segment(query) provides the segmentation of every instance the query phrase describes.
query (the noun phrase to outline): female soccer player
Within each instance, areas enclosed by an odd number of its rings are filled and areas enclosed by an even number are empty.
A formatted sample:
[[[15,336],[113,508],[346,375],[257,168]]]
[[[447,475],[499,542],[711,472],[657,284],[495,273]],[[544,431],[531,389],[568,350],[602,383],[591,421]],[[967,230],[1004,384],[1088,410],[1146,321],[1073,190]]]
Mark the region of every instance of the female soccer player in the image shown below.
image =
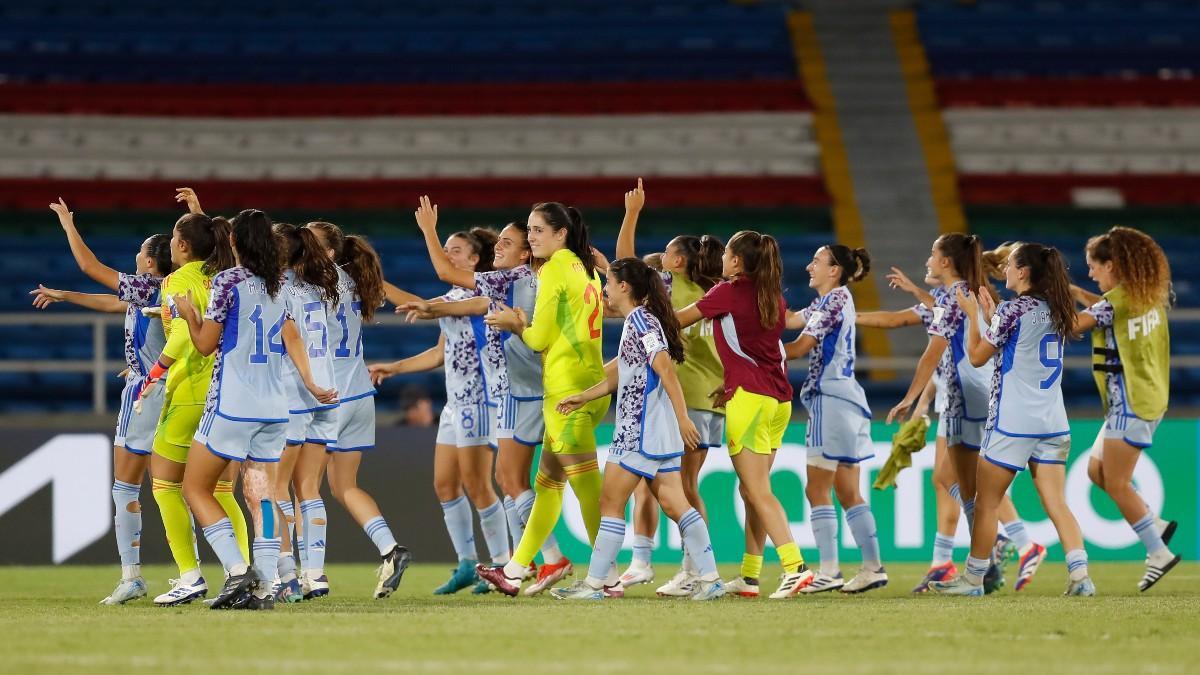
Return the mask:
[[[1167,409],[1169,396],[1169,335],[1167,315],[1171,295],[1169,263],[1162,249],[1151,237],[1133,228],[1116,227],[1087,241],[1086,254],[1089,277],[1098,284],[1102,298],[1076,290],[1076,296],[1086,299],[1092,306],[1077,315],[1075,332],[1092,331],[1095,376],[1106,411],[1106,420],[1089,458],[1089,477],[1110,496],[1147,549],[1146,571],[1138,584],[1139,591],[1147,591],[1182,559],[1169,550],[1166,541],[1174,531],[1174,523],[1159,522],[1133,487],[1132,473],[1142,451],[1151,446],[1154,433]]]
[[[969,316],[980,316],[991,325],[982,330],[978,320],[967,323],[966,357],[976,366],[995,358],[985,437],[978,466],[976,514],[971,547],[964,574],[950,581],[934,582],[929,585],[934,592],[957,595],[982,596],[984,576],[990,566],[995,544],[999,504],[1017,472],[1029,467],[1044,508],[1054,524],[1065,552],[1069,576],[1066,595],[1093,596],[1096,588],[1088,576],[1087,556],[1078,523],[1067,506],[1065,495],[1065,466],[1070,446],[1070,431],[1061,392],[1062,357],[1065,342],[1072,335],[1075,319],[1065,264],[1058,250],[1031,242],[1017,245],[1005,268],[1006,286],[1018,296],[997,306],[985,288],[978,289],[979,296],[959,286],[956,291],[958,306]]]
[[[839,589],[847,593],[859,593],[886,586],[889,580],[881,560],[874,516],[860,493],[860,462],[875,456],[870,435],[870,411],[865,394],[854,375],[855,345],[855,304],[846,283],[863,279],[870,270],[870,257],[865,249],[833,244],[818,248],[807,268],[811,287],[819,294],[802,313],[806,325],[798,338],[784,347],[789,360],[811,354],[808,372],[799,397],[809,414],[806,442],[808,449],[806,494],[811,507],[811,521],[821,560],[820,573],[800,592],[817,593]],[[864,562],[859,573],[847,583],[843,580],[838,563],[838,519],[829,493],[835,491]]]
[[[618,392],[616,428],[608,457],[601,500],[601,523],[586,578],[567,588],[551,591],[556,598],[571,600],[596,600],[624,594],[614,566],[625,535],[625,507],[636,485],[646,481],[671,518],[679,524],[685,543],[699,569],[697,586],[691,597],[696,600],[714,600],[724,595],[705,520],[686,498],[679,475],[685,448],[695,448],[702,439],[687,409],[685,397],[672,362],[681,363],[684,358],[684,341],[665,285],[658,274],[639,259],[630,257],[616,260],[610,267],[605,288],[607,305],[625,317],[618,356],[605,367],[605,379],[581,393],[562,399],[557,408],[566,415],[595,399]]]
[[[313,231],[328,256],[338,267],[338,300],[327,316],[327,327],[339,400],[336,443],[325,446],[329,455],[329,483],[334,496],[359,524],[379,550],[381,558],[374,598],[387,598],[398,586],[411,558],[407,548],[398,545],[375,500],[356,483],[364,451],[375,448],[375,391],[363,357],[362,322],[369,322],[384,301],[385,291],[379,256],[363,237],[345,235],[335,224],[319,221],[304,226]],[[304,573],[305,596],[315,597],[329,593],[329,584],[323,568],[327,534],[326,511],[317,484],[300,495],[309,568]]]
[[[791,415],[792,388],[787,378],[785,360],[780,339],[785,323],[786,307],[782,292],[782,264],[776,239],[753,231],[740,231],[729,240],[722,257],[724,281],[711,288],[699,301],[677,312],[683,329],[705,319],[713,320],[717,348],[724,368],[724,389],[726,397],[727,443],[746,503],[746,520],[749,527],[760,526],[774,544],[784,570],[779,588],[769,597],[776,599],[793,597],[814,578],[792,537],[785,512],[771,490],[769,476],[773,451],[779,447]]]
[[[295,507],[290,491],[291,482],[305,485],[305,494],[318,493],[326,457],[326,447],[335,442],[338,422],[337,402],[321,403],[308,391],[292,360],[284,359],[285,388],[289,409],[285,443],[272,488],[275,501],[283,516],[286,528],[280,528],[282,543],[279,568],[280,588],[278,600],[296,602],[303,598],[303,590],[296,575],[296,561],[290,547],[295,520]],[[322,389],[336,389],[328,330],[328,310],[339,298],[337,267],[326,254],[313,231],[286,223],[275,223],[273,230],[279,240],[285,278],[282,291],[285,302],[305,346],[314,383]],[[250,480],[244,478],[243,492]],[[307,553],[305,549],[301,561],[306,560]]]
[[[152,491],[159,508],[170,549],[180,573],[169,591],[156,597],[154,602],[160,606],[171,606],[190,602],[207,594],[207,585],[201,574],[197,559],[192,516],[183,495],[182,482],[191,444],[200,422],[213,372],[213,357],[199,353],[193,343],[185,320],[179,316],[174,300],[175,296],[189,296],[198,313],[207,308],[212,278],[219,272],[237,264],[230,243],[230,224],[223,218],[211,218],[203,213],[193,190],[180,188],[176,201],[186,202],[190,212],[175,223],[171,244],[172,260],[177,269],[164,279],[162,287],[162,314],[166,343],[158,360],[151,368],[135,408],[145,413],[144,402],[156,394],[165,374],[164,402],[155,435],[151,460]],[[234,527],[234,534],[244,556],[249,556],[249,542],[245,518],[232,493],[238,467],[230,466],[217,482],[214,495]]]
[[[141,512],[139,492],[148,464],[156,424],[162,405],[161,391],[143,401],[143,415],[134,414],[133,404],[145,382],[150,363],[156,361],[165,341],[161,322],[143,313],[142,309],[158,306],[162,277],[172,271],[169,234],[155,234],[144,241],[135,257],[135,274],[121,273],[103,264],[85,243],[75,226],[72,213],[61,199],[49,207],[57,214],[78,267],[93,280],[115,291],[116,295],[79,293],[41,287],[32,292],[34,306],[43,309],[55,302],[65,301],[101,312],[123,312],[126,371],[114,441],[114,480],[112,490],[115,512],[115,533],[123,575],[116,588],[99,604],[116,605],[143,597],[148,593],[140,565]]]
[[[210,608],[274,609],[273,579],[277,573],[280,540],[275,525],[279,520],[271,498],[262,501],[262,525],[254,540],[253,572],[238,547],[232,525],[212,493],[219,478],[233,462],[252,460],[273,465],[282,453],[289,417],[282,356],[288,353],[308,392],[323,404],[336,401],[336,391],[319,388],[313,380],[305,347],[282,295],[283,264],[269,218],[259,210],[244,210],[233,218],[231,241],[239,265],[216,274],[203,318],[197,314],[192,299],[185,294],[173,297],[177,312],[186,325],[196,352],[205,356],[216,353],[203,419],[193,440],[183,483],[187,501],[228,575],[225,584]]]
[[[535,482],[535,500],[522,540],[509,563],[500,569],[479,565],[476,572],[502,592],[515,597],[535,555],[553,529],[561,513],[563,488],[569,480],[580,505],[590,543],[594,543],[600,520],[599,503],[601,480],[597,465],[595,430],[608,408],[608,397],[599,398],[566,415],[555,409],[558,401],[581,392],[605,377],[601,352],[602,322],[602,293],[586,224],[579,210],[554,202],[535,204],[528,218],[528,240],[534,257],[546,260],[540,269],[533,324],[527,324],[526,312],[503,305],[487,317],[488,324],[515,334],[533,351],[544,353],[544,390],[543,413],[545,428],[541,463]],[[537,594],[572,572],[570,562],[550,569],[544,564],[526,594]]]
[[[507,564],[511,553],[506,515],[492,485],[493,397],[501,395],[505,388],[496,380],[488,377],[489,369],[485,366],[487,345],[483,315],[440,317],[441,334],[436,346],[418,355],[388,364],[373,364],[369,369],[376,385],[391,375],[429,370],[445,364],[447,403],[441,413],[434,457],[434,488],[442,507],[448,533],[459,561],[449,580],[434,589],[434,595],[452,594],[475,584],[477,593],[487,592],[487,584],[479,584],[475,572],[477,557],[471,506],[475,505],[493,564]],[[475,274],[492,271],[496,232],[481,227],[448,236],[444,249],[437,245],[436,210],[427,197],[423,197],[415,218],[427,238],[430,255],[440,276],[454,284],[448,293],[429,304],[463,301],[474,296],[474,289],[458,283],[475,285]],[[458,274],[446,270],[447,262]]]
[[[714,406],[713,394],[723,388],[723,371],[712,334],[712,322],[705,320],[693,325],[683,332],[684,359],[676,368],[687,404],[689,417],[700,432],[700,441],[685,453],[681,461],[682,484],[689,503],[703,518],[707,519],[706,508],[698,490],[699,473],[709,449],[722,446],[725,418],[723,409]],[[721,258],[724,248],[720,241],[710,235],[700,237],[686,235],[673,238],[661,255],[662,275],[673,307],[677,310],[693,304],[721,280]],[[647,482],[640,482],[636,487],[634,512],[635,534],[634,558],[626,572],[621,575],[621,585],[626,588],[641,583],[650,583],[654,577],[650,556],[658,523],[658,505]],[[643,183],[639,178],[637,188],[625,194],[625,215],[617,241],[616,258],[634,257],[637,220],[645,202]],[[668,583],[658,588],[657,593],[664,596],[685,596],[693,593],[696,578],[694,562],[685,548],[682,568]]]

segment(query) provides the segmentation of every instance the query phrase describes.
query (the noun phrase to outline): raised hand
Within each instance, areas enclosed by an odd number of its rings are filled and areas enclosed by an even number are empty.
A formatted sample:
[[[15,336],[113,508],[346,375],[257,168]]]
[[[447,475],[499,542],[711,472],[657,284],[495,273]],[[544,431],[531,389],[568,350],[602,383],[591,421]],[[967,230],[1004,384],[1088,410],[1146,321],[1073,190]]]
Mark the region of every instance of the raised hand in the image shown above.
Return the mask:
[[[556,406],[556,410],[563,415],[569,415],[580,408],[587,403],[582,394],[576,394],[562,399]]]
[[[965,292],[960,288],[956,293],[958,304],[966,315],[973,318],[977,315],[979,308],[979,304],[974,293],[969,290]],[[987,295],[985,291],[982,295]]]
[[[33,306],[39,309],[44,309],[54,303],[63,301],[65,298],[62,291],[48,288],[41,284],[39,284],[38,288],[29,292],[34,298],[32,302]]]
[[[419,319],[424,319],[426,320],[435,318],[430,310],[430,303],[423,301],[415,301],[402,304],[396,307],[395,313],[400,314],[406,314],[406,321],[411,323]]]
[[[436,228],[438,216],[438,208],[436,204],[432,204],[430,199],[427,195],[420,197],[420,204],[414,215],[419,228],[424,233],[436,233]]]
[[[65,229],[74,229],[73,214],[60,196],[58,202],[49,204],[49,208],[57,214],[61,226]]]
[[[995,314],[996,304],[992,296],[985,288],[981,287],[978,292],[978,299],[985,316],[990,318]]]
[[[203,214],[198,197],[192,188],[185,187],[177,188],[177,193],[175,197],[177,202],[186,203],[190,213],[197,214]]]
[[[645,193],[643,189],[643,180],[639,177],[637,182],[637,186],[635,189],[625,193],[624,200],[624,204],[626,212],[639,212],[644,207],[645,201]]]
[[[894,266],[890,268],[890,273],[884,277],[888,280],[890,288],[902,290],[906,292],[912,293],[916,291],[917,287],[907,275],[903,271]]]

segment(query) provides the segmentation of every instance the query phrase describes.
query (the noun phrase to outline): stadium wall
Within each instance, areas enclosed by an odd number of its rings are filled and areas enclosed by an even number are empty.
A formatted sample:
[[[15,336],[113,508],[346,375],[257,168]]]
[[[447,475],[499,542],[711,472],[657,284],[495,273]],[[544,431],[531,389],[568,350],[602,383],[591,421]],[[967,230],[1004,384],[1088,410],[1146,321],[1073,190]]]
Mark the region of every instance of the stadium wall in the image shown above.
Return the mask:
[[[115,563],[111,495],[111,427],[74,429],[9,429],[0,456],[0,541],[9,542],[0,549],[0,564]],[[377,450],[368,457],[359,482],[376,497],[399,538],[421,562],[452,562],[455,558],[442,526],[442,515],[431,486],[434,429],[379,428]],[[875,491],[869,486],[888,455],[894,426],[875,424],[872,431],[878,455],[864,464],[863,493],[875,511],[884,561],[926,561],[934,537],[934,495],[929,477],[933,460],[932,445],[913,456],[913,467],[902,471],[895,490]],[[1172,547],[1184,555],[1199,557],[1200,419],[1168,419],[1158,428],[1155,445],[1139,463],[1135,479],[1144,498],[1156,510],[1181,523]],[[1090,484],[1086,474],[1086,454],[1100,426],[1099,420],[1072,421],[1073,442],[1067,480],[1067,497],[1084,533],[1093,560],[1141,560],[1145,553],[1108,498]],[[721,450],[712,451],[701,475],[701,490],[707,502],[714,545],[720,562],[739,562],[743,547],[743,509],[729,457]],[[793,531],[806,556],[817,557],[804,498],[804,423],[791,425],[774,467],[773,486],[789,515]],[[329,561],[371,561],[377,554],[357,526],[331,499]],[[1012,496],[1034,539],[1049,546],[1051,558],[1062,559],[1062,550],[1027,475],[1017,477]],[[577,503],[569,496],[564,503],[564,518],[556,533],[566,555],[577,561],[587,560],[590,552]],[[160,521],[147,487],[143,491],[143,560],[149,563],[170,561]],[[663,563],[679,561],[680,545],[677,529],[662,517],[653,559]],[[842,558],[855,561],[859,555],[847,527],[842,526]],[[967,542],[965,525],[960,523],[957,544],[964,549]],[[203,544],[200,555],[211,565],[217,562]],[[599,438],[611,439],[611,426],[599,429]],[[628,560],[633,528],[623,557]]]

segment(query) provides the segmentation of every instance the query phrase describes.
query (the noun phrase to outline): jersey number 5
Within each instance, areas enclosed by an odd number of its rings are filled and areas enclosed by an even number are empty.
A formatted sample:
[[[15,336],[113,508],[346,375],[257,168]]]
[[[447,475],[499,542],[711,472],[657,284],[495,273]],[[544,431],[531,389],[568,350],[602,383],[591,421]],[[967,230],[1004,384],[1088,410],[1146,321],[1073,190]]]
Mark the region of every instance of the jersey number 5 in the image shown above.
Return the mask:
[[[262,305],[256,305],[249,317],[255,328],[255,339],[254,348],[249,358],[250,364],[266,364],[269,360],[268,353],[284,354],[285,350],[280,333],[286,316],[281,313],[278,319],[270,329],[266,331],[263,319],[263,310]]]
[[[1061,338],[1055,334],[1046,334],[1039,344],[1039,358],[1042,365],[1053,370],[1050,375],[1039,383],[1041,389],[1045,390],[1051,388],[1061,375],[1063,369],[1062,356],[1063,346]]]
[[[593,285],[587,284],[584,294],[584,300],[585,304],[595,303],[593,310],[589,315],[587,321],[591,339],[596,339],[601,337],[601,330],[598,322],[601,313],[600,300],[599,294]]]

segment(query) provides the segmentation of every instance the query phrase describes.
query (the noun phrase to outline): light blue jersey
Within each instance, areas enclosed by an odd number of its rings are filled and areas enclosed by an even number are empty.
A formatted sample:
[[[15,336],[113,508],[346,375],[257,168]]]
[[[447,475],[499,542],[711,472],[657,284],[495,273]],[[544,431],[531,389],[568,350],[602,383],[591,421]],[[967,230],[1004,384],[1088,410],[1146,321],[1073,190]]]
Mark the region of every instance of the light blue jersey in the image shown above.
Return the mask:
[[[867,418],[871,415],[864,391],[856,380],[854,368],[855,359],[856,311],[852,295],[846,287],[840,286],[815,299],[803,313],[806,323],[801,335],[808,335],[816,339],[817,345],[811,352],[808,372],[800,392],[800,400],[807,408],[818,395],[831,396],[845,400],[857,406]]]
[[[966,337],[970,321],[980,321],[982,314],[969,318],[959,305],[957,299],[957,291],[969,291],[967,281],[958,281],[949,287],[933,309],[933,317],[927,329],[929,335],[942,337],[948,341],[949,360],[946,364],[946,416],[973,422],[982,422],[987,419],[990,396],[990,387],[993,374],[993,365],[990,361],[978,368],[971,365],[966,353]]]
[[[613,449],[622,453],[634,452],[653,459],[664,459],[681,456],[684,450],[680,429],[669,397],[651,364],[658,353],[667,351],[667,342],[660,322],[643,306],[639,306],[625,318],[618,355],[618,390],[616,422],[612,444]]]
[[[144,378],[158,359],[165,344],[165,337],[161,320],[143,315],[142,308],[160,305],[160,290],[162,279],[148,274],[133,275],[120,273],[118,277],[117,297],[128,304],[124,324],[124,352],[130,380]]]
[[[1028,438],[1048,438],[1070,434],[1061,388],[1063,338],[1055,332],[1051,319],[1049,306],[1044,300],[1030,296],[1021,296],[1000,304],[989,326],[981,336],[999,350],[994,359],[996,366],[993,377],[987,429],[1008,436]]]
[[[440,318],[439,322],[444,338],[444,369],[448,404],[454,406],[468,406],[489,403],[491,388],[483,368],[483,352],[487,344],[487,330],[482,316],[450,316]],[[475,292],[455,285],[441,298],[449,303],[475,297]]]
[[[287,422],[288,412],[283,365],[285,350],[282,337],[284,322],[290,318],[282,289],[273,299],[268,293],[265,281],[244,267],[239,266],[218,273],[213,279],[209,302],[204,319],[223,324],[205,411],[232,421],[259,422]]]
[[[485,370],[490,371],[494,369],[503,373],[504,380],[503,385],[511,396],[519,401],[539,400],[543,397],[542,355],[532,350],[520,338],[512,339],[512,334],[506,331],[493,331],[500,346],[502,362],[494,355],[491,346],[493,338],[489,333],[489,346],[484,355]],[[527,264],[509,269],[475,274],[477,293],[491,300],[493,310],[500,301],[510,307],[523,309],[531,323],[533,319],[537,290],[537,276]],[[489,383],[499,378],[489,374]]]
[[[376,391],[373,386],[363,357],[362,304],[353,279],[339,267],[338,272],[339,280],[338,284],[339,296],[337,305],[327,309],[328,344],[332,351],[333,369],[339,401],[344,402],[375,395]]]
[[[306,347],[313,381],[319,387],[325,389],[336,389],[332,352],[330,348],[328,311],[320,288],[297,279],[293,270],[286,270],[285,283],[282,291],[289,313],[294,319],[302,340]],[[297,414],[337,407],[336,404],[321,404],[306,388],[292,361],[289,357],[284,362],[284,371],[292,401],[290,413]]]

